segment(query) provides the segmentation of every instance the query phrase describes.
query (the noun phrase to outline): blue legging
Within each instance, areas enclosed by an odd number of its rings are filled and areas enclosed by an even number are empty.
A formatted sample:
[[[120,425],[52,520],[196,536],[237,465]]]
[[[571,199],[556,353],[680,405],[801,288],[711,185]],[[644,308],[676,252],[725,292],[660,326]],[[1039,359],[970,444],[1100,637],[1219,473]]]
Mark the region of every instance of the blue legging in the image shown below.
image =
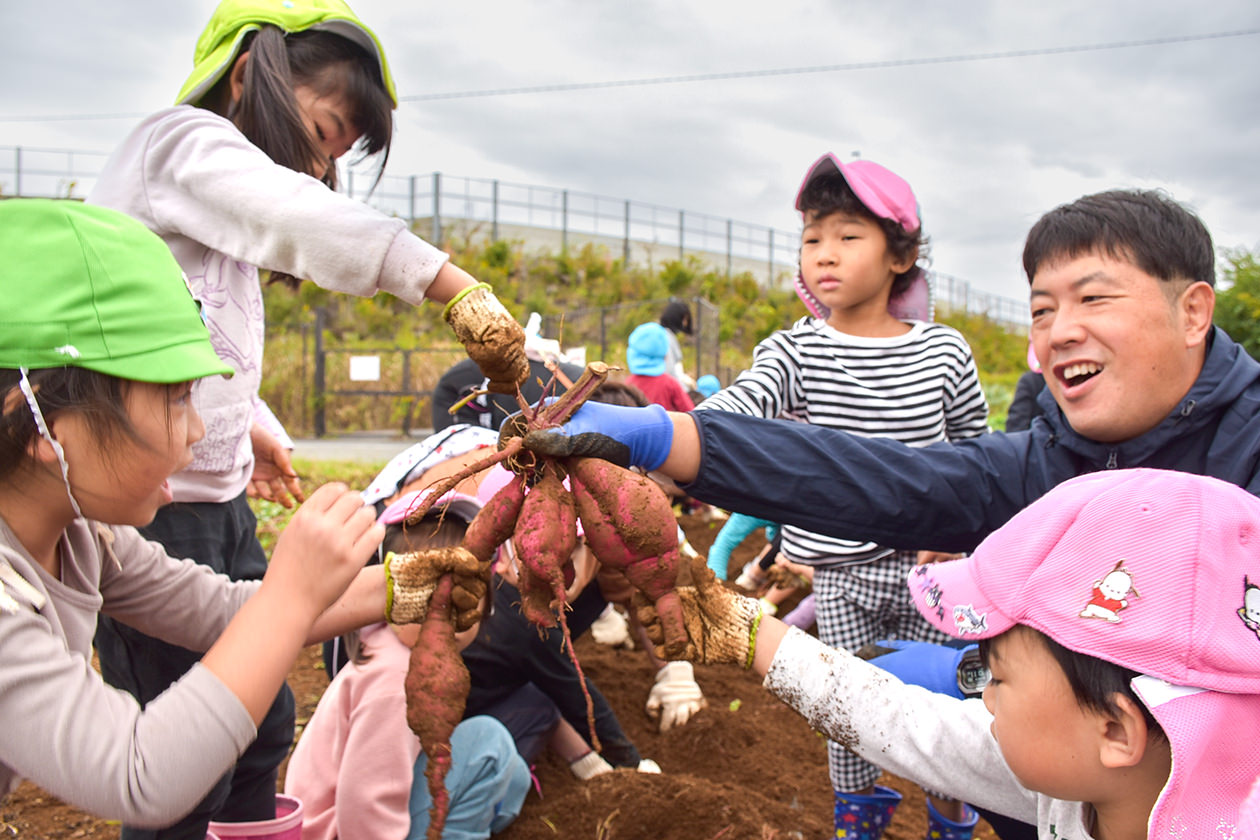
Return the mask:
[[[444,840],[481,840],[506,828],[519,814],[530,785],[530,775],[527,765],[517,752],[512,736],[502,724],[489,716],[474,716],[456,726],[452,736],[452,765],[444,781],[450,795],[450,806],[443,834]],[[428,757],[422,752],[415,763],[409,807],[411,818],[408,840],[424,840],[429,824],[429,809],[432,803],[424,773]]]

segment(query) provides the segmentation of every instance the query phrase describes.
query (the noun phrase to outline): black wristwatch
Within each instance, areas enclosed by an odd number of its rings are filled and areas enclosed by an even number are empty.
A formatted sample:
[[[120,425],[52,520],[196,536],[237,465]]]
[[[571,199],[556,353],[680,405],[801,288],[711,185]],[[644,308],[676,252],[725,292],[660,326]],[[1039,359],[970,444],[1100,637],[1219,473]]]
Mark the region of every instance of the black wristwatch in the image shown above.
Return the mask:
[[[990,678],[989,670],[982,661],[977,647],[971,647],[965,651],[957,667],[957,684],[964,697],[976,697],[981,695]]]

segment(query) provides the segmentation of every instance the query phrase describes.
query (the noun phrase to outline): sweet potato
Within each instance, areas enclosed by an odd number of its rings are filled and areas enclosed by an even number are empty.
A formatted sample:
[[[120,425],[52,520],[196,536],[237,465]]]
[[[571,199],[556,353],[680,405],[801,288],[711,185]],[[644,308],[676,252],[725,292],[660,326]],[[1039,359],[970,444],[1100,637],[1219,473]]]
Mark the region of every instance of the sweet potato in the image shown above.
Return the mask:
[[[577,543],[577,513],[573,498],[560,479],[555,464],[544,464],[541,478],[528,492],[522,505],[513,539],[521,574],[522,612],[532,621],[539,623],[533,616],[543,612],[536,600],[543,590],[549,591],[551,597],[547,617],[554,609],[570,657],[574,664],[586,700],[592,745],[598,751],[599,745],[595,732],[593,706],[578,659],[574,650],[565,614],[567,608],[564,566],[570,562]],[[553,621],[542,626],[555,626]]]
[[[681,603],[675,590],[680,564],[676,520],[665,493],[648,478],[599,459],[572,458],[564,460],[588,545],[602,565],[622,572],[633,585],[655,604],[665,636],[665,654],[668,659],[686,658],[691,648],[684,621]]]
[[[444,780],[451,765],[451,739],[454,729],[462,719],[470,686],[470,677],[457,648],[451,616],[452,577],[448,574],[439,578],[417,641],[412,651],[405,683],[408,725],[417,736],[428,759],[425,773],[432,801],[427,839],[440,840],[450,803]]]
[[[489,563],[496,549],[513,534],[525,495],[525,485],[523,476],[517,476],[495,493],[469,525],[461,543],[482,563]]]

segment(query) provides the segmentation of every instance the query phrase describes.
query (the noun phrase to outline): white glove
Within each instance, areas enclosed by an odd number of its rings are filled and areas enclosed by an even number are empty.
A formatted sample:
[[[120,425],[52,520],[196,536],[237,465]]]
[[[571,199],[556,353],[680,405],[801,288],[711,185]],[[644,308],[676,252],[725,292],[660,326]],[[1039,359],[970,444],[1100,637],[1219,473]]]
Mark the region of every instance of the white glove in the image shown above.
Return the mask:
[[[677,725],[685,724],[693,715],[708,705],[695,679],[692,663],[685,661],[673,661],[667,663],[658,671],[646,705],[646,713],[654,719],[659,719],[659,729],[662,733]]]
[[[586,781],[596,776],[611,772],[615,769],[600,755],[594,751],[590,751],[580,758],[570,763],[571,772],[580,780]]]
[[[627,646],[633,649],[633,643],[630,638],[627,619],[610,603],[601,614],[590,626],[590,632],[595,641],[601,644],[615,646]]]

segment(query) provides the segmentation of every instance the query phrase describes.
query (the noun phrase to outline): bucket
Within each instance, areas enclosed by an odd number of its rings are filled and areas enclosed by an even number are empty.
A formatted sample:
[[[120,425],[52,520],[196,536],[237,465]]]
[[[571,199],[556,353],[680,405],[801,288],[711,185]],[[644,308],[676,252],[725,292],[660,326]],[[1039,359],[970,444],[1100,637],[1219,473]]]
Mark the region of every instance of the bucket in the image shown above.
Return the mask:
[[[223,822],[211,821],[208,826],[212,836],[226,840],[301,840],[303,805],[299,798],[283,794],[276,794],[276,815],[275,819],[247,822]]]

